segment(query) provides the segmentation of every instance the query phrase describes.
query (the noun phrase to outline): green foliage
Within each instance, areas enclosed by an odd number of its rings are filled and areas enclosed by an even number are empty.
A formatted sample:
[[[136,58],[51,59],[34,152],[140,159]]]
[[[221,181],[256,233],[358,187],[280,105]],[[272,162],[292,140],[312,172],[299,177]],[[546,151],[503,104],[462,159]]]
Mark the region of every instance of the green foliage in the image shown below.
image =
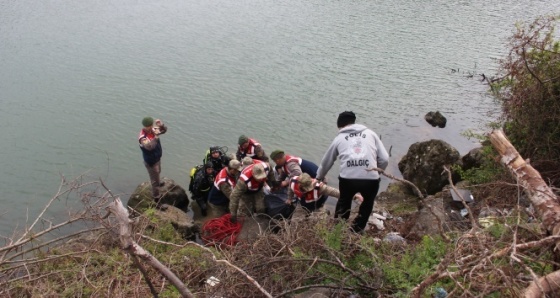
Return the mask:
[[[387,255],[389,259],[379,264],[383,272],[384,283],[386,287],[391,288],[397,293],[397,297],[408,297],[408,292],[419,283],[427,276],[433,272],[435,268],[441,261],[452,247],[439,237],[433,238],[425,235],[416,247],[411,248],[407,247],[403,252],[395,253],[393,245],[388,244],[384,244],[383,253]]]
[[[418,205],[417,201],[409,200],[407,201],[403,201],[397,202],[392,205],[391,210],[390,210],[393,216],[398,216],[410,214],[416,212],[418,209]]]
[[[504,168],[497,160],[497,154],[490,145],[486,145],[482,147],[482,162],[480,167],[471,168],[471,169],[464,170],[458,165],[453,165],[452,170],[460,175],[462,180],[466,180],[474,184],[481,184],[488,183],[493,181],[500,180],[498,178],[503,176],[506,172]]]
[[[163,292],[158,295],[158,297],[165,298],[172,298],[179,297],[181,296],[178,290],[173,286],[169,285],[170,286],[167,286]]]
[[[151,228],[147,229],[145,233],[146,235],[158,240],[166,242],[176,243],[180,243],[184,242],[184,240],[171,223],[162,220],[156,216],[154,208],[150,208],[145,211],[144,215],[150,223]],[[165,252],[171,248],[167,244],[153,243],[148,242],[146,249],[153,252]]]
[[[554,33],[556,18],[540,18],[525,26],[519,25],[516,32],[511,39],[511,48],[509,56],[500,63],[501,71],[504,75],[504,79],[494,82],[492,87],[496,95],[502,102],[504,129],[512,143],[524,158],[531,158],[535,167],[539,170],[539,166],[549,169],[554,169],[552,173],[548,173],[549,177],[554,177],[560,174],[560,123],[560,60],[560,44],[555,38]]]
[[[509,230],[504,224],[500,223],[497,222],[497,219],[495,219],[496,223],[493,224],[486,229],[489,234],[493,237],[497,239],[499,239]]]
[[[320,233],[326,244],[329,247],[336,251],[341,251],[342,243],[344,235],[345,230],[347,229],[347,225],[341,222],[335,225],[332,229],[324,228],[321,229]]]

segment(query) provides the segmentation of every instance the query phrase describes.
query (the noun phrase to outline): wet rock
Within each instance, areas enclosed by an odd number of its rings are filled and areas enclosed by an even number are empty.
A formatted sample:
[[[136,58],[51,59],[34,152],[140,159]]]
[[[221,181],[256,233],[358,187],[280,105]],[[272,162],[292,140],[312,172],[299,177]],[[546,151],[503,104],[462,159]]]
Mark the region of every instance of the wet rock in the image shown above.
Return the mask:
[[[194,239],[196,234],[200,231],[200,226],[196,225],[192,217],[179,208],[170,205],[164,210],[156,210],[155,215],[162,221],[171,223],[180,234],[186,239]]]
[[[438,111],[435,112],[431,111],[432,112],[428,112],[425,116],[425,119],[428,123],[434,127],[436,126],[442,128],[446,126],[447,119]]]
[[[385,242],[387,242],[395,244],[406,244],[406,241],[399,233],[395,232],[391,232],[386,235],[383,240]]]
[[[164,183],[160,188],[160,193],[162,194],[161,203],[177,207],[185,212],[188,212],[189,202],[188,196],[183,188],[177,184],[171,179],[165,177],[160,180]],[[147,181],[139,185],[132,194],[127,202],[127,206],[130,207],[140,213],[142,213],[149,208],[155,207],[155,202],[152,196],[151,183]]]
[[[440,233],[440,223],[445,223],[447,218],[445,212],[442,198],[437,196],[430,196],[423,200],[422,208],[418,212],[415,223],[411,230],[410,229],[410,234],[414,235],[420,238],[425,235],[435,235]]]
[[[415,194],[414,193],[410,185],[400,181],[390,183],[387,187],[387,188],[386,192],[394,194],[405,195],[409,195],[413,196]]]
[[[238,242],[243,242],[252,243],[256,239],[264,232],[268,231],[269,229],[271,219],[269,216],[262,214],[264,215],[248,216],[244,216],[242,228],[237,238]]]
[[[448,184],[448,176],[442,167],[445,165],[449,167],[456,164],[460,164],[460,154],[456,149],[444,141],[438,140],[431,140],[429,141],[415,143],[411,145],[406,155],[399,162],[398,167],[405,179],[413,183],[423,192],[432,195],[441,190],[444,186]]]
[[[374,210],[378,212],[386,212],[398,215],[409,213],[413,213],[418,210],[418,206],[419,198],[415,196],[407,194],[396,192],[392,192],[388,190],[378,194],[375,200]]]
[[[480,148],[475,148],[471,150],[465,155],[461,158],[462,164],[462,169],[466,171],[467,170],[474,168],[478,168],[482,165],[484,156],[482,147],[478,147]]]

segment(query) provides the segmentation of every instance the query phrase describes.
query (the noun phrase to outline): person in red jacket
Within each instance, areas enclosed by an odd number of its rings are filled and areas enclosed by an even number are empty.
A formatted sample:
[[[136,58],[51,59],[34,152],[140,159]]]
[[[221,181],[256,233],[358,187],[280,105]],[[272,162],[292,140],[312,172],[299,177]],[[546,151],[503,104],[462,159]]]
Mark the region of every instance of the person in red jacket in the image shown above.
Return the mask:
[[[270,154],[270,158],[277,164],[275,168],[278,175],[278,179],[281,183],[280,187],[284,187],[288,186],[291,178],[301,175],[302,173],[306,173],[313,178],[315,178],[318,166],[312,162],[301,158],[296,156],[286,154],[281,150],[275,150]]]
[[[270,172],[270,168],[268,164],[264,162],[259,162],[250,165],[243,169],[230,197],[230,202],[229,207],[231,214],[231,222],[236,223],[238,214],[240,200],[243,204],[242,214],[250,215],[254,213],[261,214],[265,213],[264,195],[263,188],[266,183],[267,176]]]
[[[288,195],[286,203],[291,204],[296,198],[302,206],[308,211],[312,212],[317,210],[323,206],[329,196],[339,199],[340,193],[338,189],[329,186],[324,183],[312,178],[309,174],[303,173],[302,175],[294,177],[290,179],[290,186],[288,189]]]
[[[160,181],[161,163],[161,158],[163,152],[159,136],[167,131],[167,127],[160,120],[156,120],[155,127],[153,117],[145,117],[142,121],[143,127],[139,134],[138,139],[139,145],[143,155],[144,163],[149,175],[152,188],[152,194],[155,201],[158,202],[160,197],[159,187],[163,185]]]
[[[241,161],[245,157],[250,157],[254,159],[265,161],[267,162],[269,160],[267,156],[262,148],[261,144],[254,139],[248,137],[244,135],[241,135],[238,140],[238,150],[236,154],[237,159]]]
[[[230,161],[227,167],[222,169],[216,176],[208,197],[208,203],[209,209],[213,210],[214,216],[220,216],[229,212],[229,205],[231,194],[236,184],[239,174],[243,168],[241,162],[234,159]]]

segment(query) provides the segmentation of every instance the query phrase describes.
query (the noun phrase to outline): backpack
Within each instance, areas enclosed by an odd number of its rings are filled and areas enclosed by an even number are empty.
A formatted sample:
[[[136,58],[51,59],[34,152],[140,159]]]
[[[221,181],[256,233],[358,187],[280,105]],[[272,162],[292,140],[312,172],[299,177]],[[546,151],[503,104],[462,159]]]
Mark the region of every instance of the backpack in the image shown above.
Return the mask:
[[[190,180],[188,189],[192,194],[193,190],[194,182],[197,171],[198,172],[204,168],[204,166],[202,165],[197,165],[190,170],[190,175],[189,173]]]

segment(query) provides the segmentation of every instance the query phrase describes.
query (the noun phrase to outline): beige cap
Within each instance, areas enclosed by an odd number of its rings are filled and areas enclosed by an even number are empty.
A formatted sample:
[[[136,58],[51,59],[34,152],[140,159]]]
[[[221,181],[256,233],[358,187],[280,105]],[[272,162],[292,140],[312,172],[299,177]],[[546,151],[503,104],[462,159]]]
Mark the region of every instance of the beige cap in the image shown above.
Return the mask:
[[[308,192],[312,190],[313,188],[313,183],[312,179],[310,175],[306,173],[303,173],[299,178],[300,190],[303,192]]]
[[[264,166],[261,164],[255,164],[252,169],[252,173],[254,178],[257,180],[261,180],[266,178],[267,176],[265,172]]]
[[[237,160],[231,160],[228,165],[228,168],[233,169],[240,171],[243,169],[243,165]]]
[[[253,160],[252,158],[247,156],[246,158],[245,156],[242,160],[242,164],[243,166],[247,166],[253,164]]]

